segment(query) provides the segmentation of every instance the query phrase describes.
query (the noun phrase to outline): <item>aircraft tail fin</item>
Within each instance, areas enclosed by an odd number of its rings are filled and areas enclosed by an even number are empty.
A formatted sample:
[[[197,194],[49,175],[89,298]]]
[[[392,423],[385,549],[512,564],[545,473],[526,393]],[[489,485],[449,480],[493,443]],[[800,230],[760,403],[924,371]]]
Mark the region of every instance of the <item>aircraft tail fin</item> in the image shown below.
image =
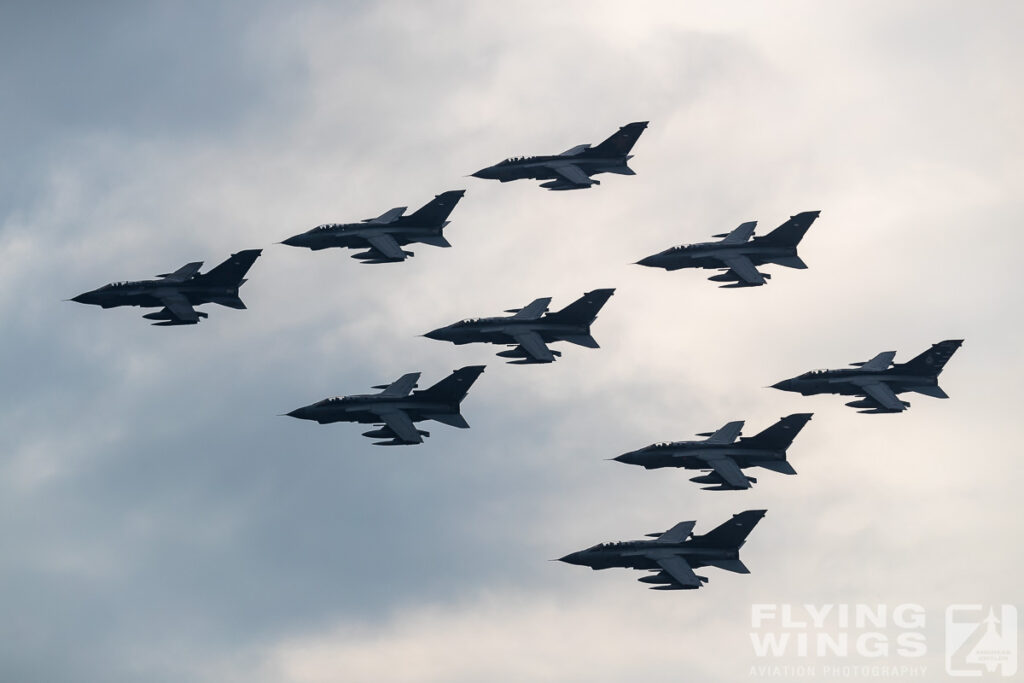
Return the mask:
[[[806,211],[793,216],[783,224],[762,237],[755,240],[762,245],[784,246],[795,247],[802,239],[809,228],[820,215],[820,211]]]
[[[419,209],[404,218],[407,222],[442,228],[444,223],[465,193],[465,190],[443,192]]]
[[[766,510],[748,510],[735,515],[728,521],[713,529],[706,534],[694,537],[692,542],[694,546],[727,549],[738,548],[743,545],[747,537],[753,529],[765,514]]]
[[[206,284],[213,284],[231,287],[236,287],[242,284],[246,274],[256,260],[261,255],[262,249],[252,249],[238,252],[231,255],[227,260],[215,267],[205,274],[200,276]]]
[[[906,363],[900,365],[901,370],[914,374],[936,376],[941,373],[945,365],[956,351],[962,344],[964,340],[945,340],[932,345],[930,349],[920,354]]]
[[[582,153],[591,157],[625,157],[629,153],[641,134],[646,129],[648,121],[630,123],[620,127],[618,131],[599,144]]]
[[[486,366],[467,366],[455,371],[450,375],[427,389],[416,392],[418,398],[428,401],[434,401],[454,406],[460,404],[467,394],[470,388],[484,370]]]
[[[588,326],[595,320],[599,312],[614,292],[613,288],[592,290],[586,293],[580,298],[559,311],[547,315],[545,319],[564,323]]]
[[[800,413],[787,416],[755,435],[741,439],[741,443],[747,446],[752,446],[771,450],[784,451],[789,448],[795,438],[812,417],[812,413]]]

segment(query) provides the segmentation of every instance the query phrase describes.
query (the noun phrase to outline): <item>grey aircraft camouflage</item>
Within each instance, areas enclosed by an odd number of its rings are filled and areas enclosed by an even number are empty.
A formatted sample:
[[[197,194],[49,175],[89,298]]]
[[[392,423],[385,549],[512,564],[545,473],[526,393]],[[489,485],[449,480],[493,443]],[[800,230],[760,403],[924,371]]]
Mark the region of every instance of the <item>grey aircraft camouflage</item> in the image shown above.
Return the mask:
[[[195,307],[209,302],[236,309],[246,309],[245,305],[239,297],[239,287],[246,282],[245,275],[262,252],[259,248],[235,253],[228,259],[204,274],[198,273],[204,262],[188,263],[172,273],[157,275],[157,280],[126,281],[112,283],[74,297],[70,301],[109,308],[123,306],[162,307],[160,311],[142,315],[147,319],[161,321],[152,324],[160,326],[192,325],[209,316],[204,312],[196,311]]]
[[[407,207],[395,207],[375,218],[366,219],[358,223],[334,223],[322,225],[284,240],[283,245],[308,248],[314,251],[334,247],[366,250],[351,256],[364,263],[375,264],[400,262],[415,254],[401,247],[409,244],[418,243],[439,247],[451,247],[442,230],[450,223],[447,219],[464,194],[464,190],[443,192],[412,214],[403,215]]]
[[[468,366],[457,370],[428,389],[414,391],[421,373],[407,373],[391,384],[375,386],[379,393],[328,398],[289,412],[287,416],[314,421],[323,424],[341,421],[374,424],[376,428],[363,433],[367,438],[386,439],[373,445],[409,445],[422,443],[424,437],[429,436],[429,432],[417,429],[415,422],[432,420],[458,428],[470,427],[460,412],[460,405],[472,385],[484,370],[484,366]]]
[[[636,175],[627,163],[632,157],[629,153],[649,122],[632,122],[622,127],[614,134],[596,146],[588,144],[578,145],[560,154],[510,158],[471,174],[474,178],[497,179],[503,183],[521,179],[548,180],[540,186],[555,191],[585,189],[601,183],[590,176],[602,173],[611,173],[623,175]]]
[[[883,352],[866,362],[853,363],[854,369],[838,369],[810,371],[793,378],[776,383],[771,388],[800,393],[805,396],[825,393],[861,397],[845,405],[857,408],[860,413],[898,413],[909,407],[911,403],[898,399],[898,393],[913,392],[936,398],[948,398],[947,394],[938,384],[938,377],[947,362],[961,345],[964,340],[946,340],[932,345],[929,349],[903,364],[892,364],[896,351]]]
[[[743,468],[758,467],[793,476],[796,472],[787,460],[787,451],[796,436],[812,417],[808,412],[786,416],[753,437],[742,437],[738,440],[744,421],[730,422],[715,432],[697,435],[708,437],[704,440],[657,443],[616,457],[615,461],[642,466],[648,470],[669,467],[702,470],[708,473],[689,480],[701,484],[708,484],[703,490],[737,490],[750,488],[757,480],[744,474]]]
[[[551,363],[562,353],[548,349],[547,343],[564,341],[589,348],[600,348],[589,328],[615,289],[596,289],[587,293],[558,312],[547,312],[551,297],[537,299],[521,309],[508,309],[514,315],[483,318],[471,318],[428,332],[424,336],[432,339],[451,342],[457,345],[472,343],[488,343],[509,345],[513,348],[497,353],[500,357],[517,359],[509,362],[515,364]]]
[[[595,570],[618,567],[652,571],[656,573],[637,579],[655,590],[685,590],[696,589],[709,580],[693,571],[702,567],[714,567],[746,575],[749,571],[739,558],[739,551],[749,534],[765,514],[766,510],[748,510],[735,515],[728,521],[702,535],[691,534],[696,522],[690,521],[680,522],[666,532],[646,534],[655,539],[604,543],[562,557],[559,561],[582,566],[588,566]]]
[[[806,211],[793,216],[779,227],[763,236],[753,237],[757,221],[743,223],[729,233],[715,236],[719,241],[676,246],[638,261],[638,265],[661,268],[671,271],[687,268],[722,269],[720,273],[707,279],[728,284],[720,285],[724,288],[750,287],[764,285],[772,275],[758,271],[757,267],[767,264],[774,264],[797,269],[808,268],[797,253],[797,247],[807,231],[820,214],[820,211]]]

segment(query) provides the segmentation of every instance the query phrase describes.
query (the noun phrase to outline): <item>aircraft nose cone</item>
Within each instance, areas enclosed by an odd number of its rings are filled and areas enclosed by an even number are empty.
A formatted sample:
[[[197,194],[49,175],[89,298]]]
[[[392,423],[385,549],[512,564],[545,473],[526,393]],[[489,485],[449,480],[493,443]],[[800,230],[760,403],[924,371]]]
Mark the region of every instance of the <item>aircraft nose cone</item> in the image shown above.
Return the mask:
[[[567,563],[572,564],[578,565],[582,564],[580,554],[579,552],[574,552],[558,559],[558,561]]]
[[[295,235],[284,240],[280,243],[289,246],[302,246],[301,235]]]
[[[438,328],[427,333],[422,336],[435,340],[444,340],[446,336],[446,328]]]
[[[634,263],[637,265],[639,265],[651,267],[656,266],[657,256],[648,256]]]
[[[488,179],[492,177],[491,167],[488,167],[477,171],[471,174],[471,176],[483,179]]]
[[[773,388],[785,391],[792,391],[793,384],[791,379],[787,379],[774,384],[769,388]]]
[[[633,455],[631,451],[630,453],[626,453],[610,459],[612,460],[628,464],[631,464],[633,460]]]
[[[306,419],[308,416],[308,411],[306,407],[301,407],[287,413],[284,415],[300,419]]]
[[[90,293],[86,292],[88,293],[83,293],[71,298],[70,301],[72,301],[85,304],[90,303]]]

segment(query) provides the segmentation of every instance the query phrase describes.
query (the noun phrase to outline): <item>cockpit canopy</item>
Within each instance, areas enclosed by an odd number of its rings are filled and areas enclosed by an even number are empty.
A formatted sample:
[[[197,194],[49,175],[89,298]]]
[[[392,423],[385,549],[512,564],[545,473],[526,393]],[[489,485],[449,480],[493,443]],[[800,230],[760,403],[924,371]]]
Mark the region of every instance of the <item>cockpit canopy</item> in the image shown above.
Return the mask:
[[[530,160],[537,158],[534,156],[522,156],[518,157],[514,157],[508,158],[497,164],[498,166],[507,165],[511,164]]]
[[[817,369],[807,372],[806,372],[799,376],[799,378],[804,379],[817,377],[825,374],[831,371],[827,369]]]
[[[464,319],[454,324],[457,327],[475,323],[480,322],[483,318],[478,317],[476,318],[470,318]]]

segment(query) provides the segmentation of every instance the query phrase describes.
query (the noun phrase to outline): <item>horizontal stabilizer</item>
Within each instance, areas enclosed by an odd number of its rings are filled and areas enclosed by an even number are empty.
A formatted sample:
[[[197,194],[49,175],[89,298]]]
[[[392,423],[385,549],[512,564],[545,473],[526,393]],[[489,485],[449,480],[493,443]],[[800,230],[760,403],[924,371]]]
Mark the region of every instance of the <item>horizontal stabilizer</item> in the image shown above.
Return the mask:
[[[741,574],[750,574],[749,569],[738,559],[712,559],[706,558],[702,560],[704,564],[728,571]]]
[[[240,310],[244,310],[247,308],[243,301],[237,296],[224,296],[222,297],[212,297],[210,300],[211,303],[215,303],[227,307]]]
[[[600,348],[596,340],[590,335],[567,335],[560,338],[567,342],[589,348],[595,349]]]
[[[448,248],[452,246],[448,240],[442,235],[433,235],[431,236],[418,237],[418,241],[421,243],[437,247]]]
[[[425,414],[423,419],[429,419],[454,427],[464,429],[469,428],[469,424],[461,414],[462,413],[446,413],[442,414]]]
[[[799,256],[791,256],[789,257],[780,257],[771,259],[772,263],[785,267],[797,269],[808,269],[806,264]]]
[[[762,461],[757,463],[760,467],[783,474],[792,475],[798,474],[788,461],[784,460],[770,460],[768,461]]]
[[[918,386],[910,388],[910,390],[920,394],[936,398],[943,399],[949,398],[948,394],[943,389],[937,385],[932,386]]]
[[[635,171],[628,166],[628,165],[624,163],[618,166],[616,166],[603,168],[602,171],[604,172],[622,175],[636,175]]]

